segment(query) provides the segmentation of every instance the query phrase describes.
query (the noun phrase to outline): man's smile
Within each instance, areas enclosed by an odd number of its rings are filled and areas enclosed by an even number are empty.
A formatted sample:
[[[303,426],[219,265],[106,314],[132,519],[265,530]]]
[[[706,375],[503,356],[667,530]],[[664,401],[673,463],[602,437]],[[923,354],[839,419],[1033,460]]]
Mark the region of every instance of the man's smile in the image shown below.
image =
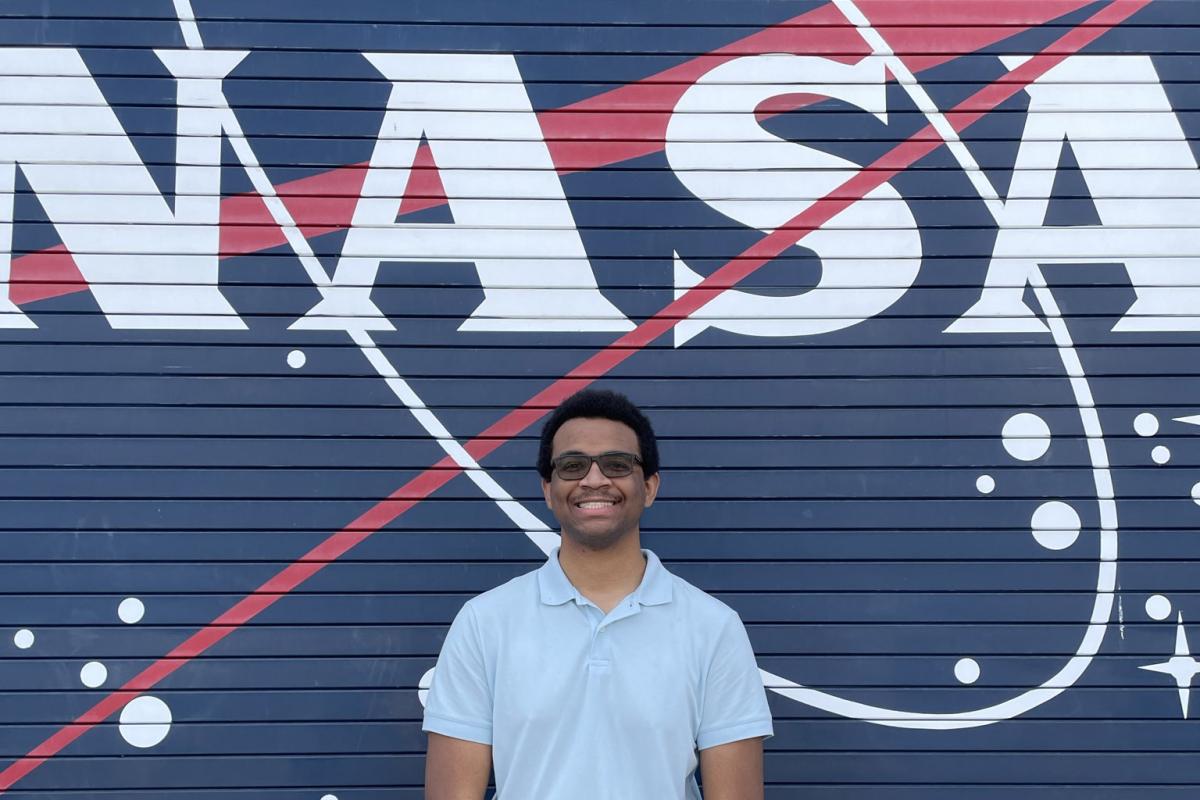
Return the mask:
[[[607,510],[617,505],[618,501],[612,498],[589,498],[583,500],[577,501],[573,504],[578,508],[582,510]]]

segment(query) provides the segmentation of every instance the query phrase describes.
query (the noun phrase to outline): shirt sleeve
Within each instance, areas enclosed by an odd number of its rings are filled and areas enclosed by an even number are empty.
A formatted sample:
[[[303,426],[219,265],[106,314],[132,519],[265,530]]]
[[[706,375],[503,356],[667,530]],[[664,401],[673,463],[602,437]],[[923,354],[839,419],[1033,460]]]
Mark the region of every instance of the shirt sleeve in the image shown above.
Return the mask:
[[[750,738],[769,737],[773,735],[772,717],[767,703],[766,693],[745,628],[736,613],[732,611],[722,627],[706,676],[696,747],[701,750],[719,745]]]
[[[459,612],[451,626],[437,661],[425,707],[423,730],[456,738],[490,745],[492,741],[493,700],[485,657],[474,613],[469,602]]]

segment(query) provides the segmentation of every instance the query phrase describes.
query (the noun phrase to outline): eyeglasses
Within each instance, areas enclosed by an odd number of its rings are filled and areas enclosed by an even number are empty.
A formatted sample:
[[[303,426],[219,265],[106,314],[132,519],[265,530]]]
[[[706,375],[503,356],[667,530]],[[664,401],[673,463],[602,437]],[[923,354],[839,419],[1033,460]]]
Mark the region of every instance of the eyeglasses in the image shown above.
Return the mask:
[[[601,473],[608,478],[619,478],[628,476],[632,473],[635,465],[642,465],[642,460],[634,454],[624,452],[614,451],[593,456],[580,453],[570,453],[562,455],[552,460],[553,471],[560,479],[572,481],[584,478],[590,470],[593,462],[599,465]]]

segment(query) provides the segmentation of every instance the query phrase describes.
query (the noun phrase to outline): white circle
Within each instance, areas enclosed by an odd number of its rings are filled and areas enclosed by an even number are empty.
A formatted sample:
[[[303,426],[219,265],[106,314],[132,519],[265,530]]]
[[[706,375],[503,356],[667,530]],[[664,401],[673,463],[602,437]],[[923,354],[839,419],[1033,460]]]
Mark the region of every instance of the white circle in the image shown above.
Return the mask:
[[[289,366],[294,369],[302,368],[306,363],[306,354],[301,350],[296,349],[289,352],[286,359]]]
[[[1170,460],[1171,454],[1168,448],[1160,445],[1153,448],[1151,452],[1152,460],[1159,465],[1165,464]]]
[[[100,662],[93,661],[88,663],[83,666],[80,672],[80,679],[83,684],[90,688],[96,688],[103,685],[107,679],[108,674],[105,665]]]
[[[162,742],[169,732],[172,719],[170,709],[161,699],[151,696],[141,696],[134,699],[123,708],[119,717],[119,732],[123,739],[131,745],[141,748],[150,748]]]
[[[321,797],[321,800],[338,800],[337,796],[332,794],[326,794]]]
[[[34,643],[35,637],[32,631],[27,629],[19,629],[14,635],[13,640],[15,645],[20,649],[29,649]]]
[[[960,683],[967,684],[972,684],[976,682],[980,675],[980,668],[978,664],[974,659],[968,658],[962,658],[954,665],[954,673],[956,678]]]
[[[1171,613],[1172,607],[1169,599],[1159,593],[1151,596],[1146,600],[1145,609],[1148,616],[1155,620],[1161,621],[1167,619]]]
[[[1024,461],[1033,461],[1045,454],[1050,445],[1050,430],[1046,422],[1040,417],[1032,413],[1024,412],[1015,415],[1006,421],[1002,429],[1003,447],[1012,457]]]
[[[1040,505],[1034,512],[1031,522],[1032,533],[1036,541],[1042,546],[1051,550],[1062,550],[1072,545],[1080,534],[1081,522],[1077,512],[1069,504],[1059,501],[1050,501]]]
[[[427,699],[435,670],[435,668],[429,668],[421,677],[418,683],[418,700],[423,707],[426,705]]]
[[[134,624],[140,621],[144,614],[145,608],[143,603],[140,599],[133,597],[128,597],[121,601],[118,607],[118,615],[121,621],[127,624]]]
[[[1200,481],[1191,487],[1191,496],[1194,502],[1200,505]]]
[[[979,492],[983,494],[990,494],[995,488],[995,480],[989,475],[984,474],[978,477],[976,481],[976,487]]]
[[[1159,421],[1155,415],[1147,412],[1143,412],[1136,417],[1134,421],[1134,430],[1139,436],[1146,437],[1155,435],[1159,429]]]

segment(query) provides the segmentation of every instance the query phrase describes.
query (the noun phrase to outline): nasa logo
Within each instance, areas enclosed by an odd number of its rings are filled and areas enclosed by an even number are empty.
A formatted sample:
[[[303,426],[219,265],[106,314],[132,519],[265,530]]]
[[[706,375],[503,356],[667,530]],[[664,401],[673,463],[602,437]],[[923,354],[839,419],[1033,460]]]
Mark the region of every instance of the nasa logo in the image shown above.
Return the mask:
[[[528,431],[556,401],[601,378],[649,409],[664,440],[665,492],[647,520],[645,539],[683,577],[723,598],[748,619],[768,688],[817,711],[897,728],[966,729],[1017,717],[1076,687],[1093,667],[1119,604],[1117,468],[1138,491],[1160,480],[1133,469],[1164,408],[1191,401],[1131,393],[1117,381],[1134,358],[1100,351],[1121,336],[1188,336],[1200,331],[1194,216],[1200,173],[1164,79],[1151,56],[1082,51],[1146,5],[1111,2],[1048,35],[1034,24],[948,45],[943,55],[904,59],[876,4],[837,0],[807,17],[584,100],[550,104],[557,82],[510,53],[344,52],[319,64],[296,105],[347,112],[316,122],[284,104],[259,117],[244,110],[265,56],[248,48],[206,48],[194,17],[180,16],[185,48],[156,48],[138,67],[174,86],[171,126],[111,103],[112,79],[75,47],[0,48],[0,102],[25,109],[0,119],[0,161],[6,193],[0,327],[27,345],[62,340],[56,369],[108,377],[108,384],[78,382],[95,405],[172,405],[118,426],[200,439],[234,429],[232,441],[126,455],[81,437],[70,457],[94,466],[202,472],[156,490],[159,473],[120,475],[106,489],[119,507],[41,504],[29,514],[53,530],[172,531],[182,552],[212,553],[193,533],[249,533],[223,557],[271,564],[232,576],[180,572],[206,592],[245,595],[122,686],[147,691],[324,570],[327,593],[408,590],[447,619],[464,594],[492,587],[557,543],[537,498]],[[126,704],[118,691],[0,774],[1,791]],[[1124,503],[1139,528],[1191,524],[1158,506],[1154,487]],[[173,712],[150,697],[130,716],[153,731],[148,748],[164,740]],[[425,691],[430,640],[413,637],[404,681]],[[387,561],[387,575],[331,567],[353,548],[364,562]],[[170,139],[174,155],[159,163],[145,155],[148,138]],[[163,397],[146,371],[185,374]],[[1153,593],[1145,613],[1166,621],[1172,602]],[[162,592],[178,590],[170,572],[139,577]],[[1187,666],[1175,660],[1140,666],[1178,678]],[[352,76],[345,99],[329,89],[327,73]],[[109,668],[90,661],[85,686],[104,685]],[[73,341],[108,348],[100,365]],[[372,534],[403,525],[405,544]],[[1161,466],[1173,453],[1160,443],[1150,457]],[[982,52],[1000,40],[1018,56]],[[497,564],[475,564],[481,547]]]

